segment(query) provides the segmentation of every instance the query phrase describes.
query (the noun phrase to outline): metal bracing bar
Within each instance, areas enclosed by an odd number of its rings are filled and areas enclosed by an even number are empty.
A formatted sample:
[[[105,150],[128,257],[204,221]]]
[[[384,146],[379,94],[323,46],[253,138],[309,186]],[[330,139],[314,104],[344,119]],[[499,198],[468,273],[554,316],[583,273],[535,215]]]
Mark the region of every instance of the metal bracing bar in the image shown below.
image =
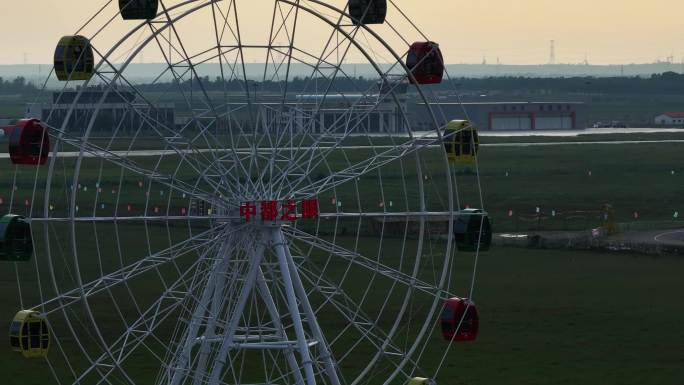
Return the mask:
[[[229,251],[231,238],[230,237],[224,241],[206,284],[199,302],[195,309],[185,336],[185,340],[183,344],[179,346],[177,357],[178,362],[175,363],[175,368],[172,369],[173,375],[169,375],[171,385],[179,385],[189,372],[190,358],[195,339],[196,339],[204,316],[209,309],[209,304],[215,288],[216,282],[218,277],[223,275],[223,271],[227,268],[227,260],[230,255]]]
[[[194,366],[194,373],[193,384],[198,385],[205,375],[207,367],[207,363],[211,349],[211,343],[215,336],[217,323],[223,301],[221,297],[225,284],[225,274],[220,274],[215,278],[216,282],[213,289],[214,293],[208,315],[207,324],[205,328],[204,335],[200,341],[200,349],[198,361]]]
[[[199,356],[195,369],[195,373],[193,381],[193,385],[199,385],[205,375],[207,368],[207,363],[211,350],[211,346],[209,342],[215,337],[216,330],[221,312],[226,300],[225,289],[226,284],[227,266],[221,269],[224,273],[217,274],[215,278],[214,292],[208,316],[207,324],[201,342]],[[234,255],[233,262],[241,263],[241,261]],[[233,281],[234,285],[238,281],[234,279]],[[227,259],[224,263],[228,265]]]
[[[347,249],[295,228],[287,227],[282,230],[290,235],[295,239],[321,250],[335,255],[350,262],[386,277],[413,289],[421,291],[434,297],[445,298],[450,295],[446,290],[390,267],[368,258],[356,252]]]
[[[293,348],[297,348],[299,345],[299,341],[278,341],[276,342],[271,342],[249,343],[235,343],[231,345],[231,348],[236,349],[242,349],[265,350],[287,350],[291,351]],[[306,344],[310,348],[318,345],[318,341],[310,341]]]
[[[218,353],[208,383],[210,385],[218,385],[220,382],[220,377],[227,358],[228,353],[232,345],[231,342],[235,335],[237,328],[250,295],[254,288],[261,261],[263,259],[266,246],[264,242],[269,238],[263,233],[261,234],[254,234],[253,244],[249,260],[249,270],[247,274],[246,279],[234,308],[231,314],[229,322],[224,333],[224,340]]]
[[[282,232],[278,227],[271,230],[271,237],[278,260],[284,287],[286,294],[289,311],[293,322],[299,347],[299,351],[303,362],[307,385],[316,385],[316,381],[311,357],[307,342],[297,301],[297,298],[288,260],[285,242]]]
[[[280,319],[280,315],[278,312],[276,304],[268,286],[262,270],[260,266],[257,279],[257,287],[275,327],[278,331],[282,339],[287,339],[288,337]],[[286,359],[294,376],[296,381],[295,385],[304,385],[304,380],[300,370],[299,365],[292,349],[285,351]]]
[[[340,381],[337,372],[336,364],[328,345],[317,321],[316,315],[309,301],[308,296],[305,290],[293,259],[280,228],[276,233],[277,240],[280,246],[275,246],[280,248],[284,254],[287,266],[291,276],[295,291],[304,309],[309,326],[316,340],[319,344],[322,352],[321,357],[323,360],[326,373],[332,385],[340,385]]]
[[[233,339],[233,343],[241,343],[253,341],[266,341],[270,340],[275,341],[282,341],[282,336],[276,334],[270,335],[266,335],[262,334],[260,335],[236,335]],[[222,334],[220,335],[216,335],[212,338],[208,338],[204,336],[198,337],[195,341],[199,343],[206,341],[212,343],[217,342],[221,342],[225,339]]]

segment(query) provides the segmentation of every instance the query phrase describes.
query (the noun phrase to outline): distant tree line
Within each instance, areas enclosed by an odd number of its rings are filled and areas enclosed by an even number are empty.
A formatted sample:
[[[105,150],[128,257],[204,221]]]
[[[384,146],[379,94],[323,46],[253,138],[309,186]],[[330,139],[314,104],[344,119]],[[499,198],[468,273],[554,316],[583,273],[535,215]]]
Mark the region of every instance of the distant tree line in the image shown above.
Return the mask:
[[[297,93],[308,93],[323,92],[330,85],[330,80],[326,78],[309,78],[293,77],[286,85],[285,81],[278,81],[270,80],[262,81],[235,79],[225,80],[220,77],[211,79],[207,76],[200,78],[202,87],[207,91],[247,92],[273,92],[280,93],[287,89],[288,92]],[[339,77],[334,80],[330,86],[333,91],[350,93],[357,92],[367,92],[378,85],[379,79],[368,79],[363,77],[353,78]],[[142,91],[153,91],[164,92],[173,89],[171,83],[140,84],[135,86]],[[180,89],[195,90],[199,89],[199,82],[196,78],[180,82]]]
[[[492,92],[515,93],[602,94],[682,94],[684,90],[684,75],[673,72],[666,72],[648,77],[572,77],[549,78],[513,77],[461,78],[446,79],[439,85],[430,86],[434,91],[453,92]],[[247,88],[251,92],[272,92],[279,93],[286,89],[291,93],[307,93],[324,92],[329,84],[329,79],[323,78],[316,79],[295,77],[286,85],[284,81],[262,81],[224,80],[219,77],[212,79],[205,77],[200,80],[204,88],[209,91],[246,92]],[[341,77],[334,80],[330,90],[349,93],[376,90],[380,83],[378,79],[360,77],[356,78],[345,78]],[[174,87],[169,83],[142,84],[138,88],[145,91],[171,91]],[[180,85],[181,89],[198,89],[198,83],[195,79],[183,81]]]
[[[684,74],[667,72],[647,77],[566,77],[554,78],[510,77],[456,78],[446,79],[439,85],[430,86],[432,90],[457,93],[462,92],[497,92],[523,94],[551,93],[562,94],[650,94],[673,95],[682,94],[684,87]],[[329,87],[336,92],[354,93],[359,92],[371,92],[378,89],[379,83],[378,79],[360,77],[356,78],[337,77],[330,86],[327,78],[308,78],[294,77],[286,85],[284,81],[273,80],[259,81],[215,78],[203,77],[201,82],[206,91],[251,92],[267,92],[280,93],[287,89],[289,93],[322,93]],[[0,95],[23,94],[32,94],[38,92],[38,88],[23,77],[8,79],[0,77]],[[142,84],[135,86],[144,91],[166,92],[178,89],[178,85],[160,82],[153,84]],[[197,78],[180,82],[180,89],[198,90]]]
[[[528,92],[532,93],[545,92],[569,94],[682,94],[684,90],[684,74],[672,72],[667,72],[660,74],[654,74],[649,77],[579,77],[543,78],[509,77],[469,78],[452,79],[442,84],[438,88],[471,91],[497,91],[510,93],[517,92]]]
[[[34,84],[27,82],[24,77],[17,77],[11,80],[0,77],[0,95],[32,94],[38,91]]]

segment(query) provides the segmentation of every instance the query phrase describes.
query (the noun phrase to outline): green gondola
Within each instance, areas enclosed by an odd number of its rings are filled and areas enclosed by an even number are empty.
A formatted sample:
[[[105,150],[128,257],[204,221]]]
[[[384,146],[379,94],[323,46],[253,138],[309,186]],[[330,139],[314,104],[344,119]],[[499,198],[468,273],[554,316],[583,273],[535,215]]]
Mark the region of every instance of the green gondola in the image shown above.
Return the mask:
[[[454,222],[454,232],[455,240],[460,251],[487,251],[490,247],[492,239],[492,229],[490,220],[487,213],[480,209],[467,209],[460,211]]]
[[[29,261],[33,253],[33,249],[31,227],[29,223],[22,217],[17,215],[9,214],[0,218],[0,261]]]

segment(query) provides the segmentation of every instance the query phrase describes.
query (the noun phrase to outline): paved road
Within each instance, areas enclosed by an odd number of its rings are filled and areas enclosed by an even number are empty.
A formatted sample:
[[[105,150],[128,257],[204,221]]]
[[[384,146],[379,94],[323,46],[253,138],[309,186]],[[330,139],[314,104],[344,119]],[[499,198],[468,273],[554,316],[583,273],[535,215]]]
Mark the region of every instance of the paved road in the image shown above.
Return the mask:
[[[684,229],[675,229],[673,230],[663,230],[637,231],[627,232],[609,237],[613,241],[618,241],[638,243],[654,245],[678,247],[684,248]]]
[[[536,142],[514,143],[498,143],[482,144],[481,147],[535,147],[558,146],[583,145],[613,145],[636,144],[655,144],[684,143],[684,140],[651,140],[647,141],[592,141],[572,142],[568,141],[562,142]],[[141,150],[137,151],[111,151],[118,156],[129,157],[150,157],[176,154],[175,150]],[[372,147],[366,146],[342,146],[337,149],[350,150],[358,150],[369,149]],[[78,156],[79,152],[60,152],[58,156],[64,158],[74,158]],[[392,149],[394,146],[375,146],[375,150],[385,150]],[[5,159],[9,158],[9,154],[5,153],[0,153],[0,159]],[[288,148],[281,148],[281,150],[289,151],[298,150],[295,148],[286,147]],[[264,148],[260,151],[269,152],[273,150],[270,148]],[[238,152],[247,153],[248,149],[239,149]],[[316,150],[326,150],[331,147],[321,147]],[[207,153],[212,150],[198,150],[203,153]],[[95,157],[91,154],[85,154],[85,157]],[[216,152],[225,152],[225,150],[216,150]],[[435,145],[431,147],[442,147],[439,145]],[[184,151],[183,152],[188,153],[191,151]]]
[[[658,233],[653,236],[653,240],[657,243],[660,243],[669,245],[684,246],[684,229],[677,230],[672,230]]]

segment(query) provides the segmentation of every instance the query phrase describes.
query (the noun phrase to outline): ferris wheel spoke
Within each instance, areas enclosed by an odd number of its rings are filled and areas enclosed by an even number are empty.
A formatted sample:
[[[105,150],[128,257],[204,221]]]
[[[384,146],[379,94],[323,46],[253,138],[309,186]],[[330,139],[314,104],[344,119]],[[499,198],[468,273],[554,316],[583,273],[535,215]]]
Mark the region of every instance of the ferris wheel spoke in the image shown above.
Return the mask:
[[[90,142],[86,142],[81,139],[70,136],[58,129],[52,128],[59,132],[61,142],[69,144],[92,156],[108,162],[137,174],[151,182],[156,182],[176,191],[201,200],[211,202],[217,206],[222,207],[223,203],[213,198],[214,194],[208,193],[196,187],[171,176],[155,171],[147,169],[141,166],[129,157],[125,157],[109,150],[104,149]]]
[[[414,289],[434,297],[442,298],[450,294],[443,289],[433,284],[428,283],[408,274],[395,269],[370,258],[364,256],[358,252],[352,251],[317,237],[301,230],[289,227],[291,228],[284,228],[283,232],[288,235],[292,241],[304,243],[319,250],[333,255],[356,265],[369,271],[377,273],[408,288]]]
[[[295,149],[304,151],[293,152],[290,156],[286,156],[281,162],[277,161],[278,154],[275,150],[282,149],[288,130],[274,130],[274,132],[280,132],[275,144],[270,144],[273,151],[270,161],[272,167],[264,169],[261,176],[262,181],[270,171],[270,178],[276,177],[277,181],[273,184],[292,188],[291,181],[286,178],[295,175],[299,175],[303,176],[307,175],[305,168],[301,166],[302,162],[310,164],[319,157],[316,153],[321,144],[321,138],[309,134],[313,126],[309,123],[298,133],[302,136],[302,140],[309,138],[314,141],[309,146],[303,147],[301,142],[294,148],[295,143],[290,143],[288,151]],[[320,71],[317,65],[309,64],[306,60],[298,58],[293,55],[293,51],[304,53],[294,46],[292,51],[287,52],[274,48],[272,50],[278,52],[289,60],[312,67],[314,71]],[[322,62],[334,67],[348,79],[351,80],[338,64],[333,63],[320,59]],[[294,125],[293,117],[286,115],[281,105],[280,114],[288,119],[288,125]],[[342,139],[335,139],[331,142],[325,142],[330,145],[338,145]],[[271,124],[274,125],[277,119],[271,119]],[[365,96],[367,92],[359,91]],[[275,168],[279,172],[272,172]],[[311,59],[314,55],[309,55]],[[266,130],[267,134],[271,130]],[[269,139],[271,135],[266,135]],[[282,168],[278,165],[282,163]],[[276,110],[275,115],[279,114]],[[283,190],[282,186],[279,193]],[[355,125],[352,130],[357,127]],[[322,72],[319,73],[324,76]]]
[[[290,6],[287,16],[283,15],[282,10],[282,3],[275,1],[282,19],[282,24],[281,28],[284,29],[288,42],[288,51],[284,58],[286,58],[286,62],[285,75],[283,80],[284,84],[284,88],[282,92],[282,99],[281,104],[284,105],[286,101],[289,85],[292,61],[292,54],[294,47],[299,15],[299,7]],[[290,16],[294,10],[294,15],[292,23],[291,32],[287,29],[287,21],[290,17]],[[279,30],[274,37],[277,38]]]
[[[424,149],[429,148],[438,142],[438,138],[425,135],[420,137],[416,137],[382,152],[376,154],[358,163],[352,165],[342,170],[333,173],[303,188],[296,189],[289,194],[296,198],[315,196],[332,189],[347,182],[356,180],[358,178],[393,162]],[[301,185],[302,181],[297,184]]]
[[[213,243],[220,237],[214,233],[220,232],[221,228],[212,228],[159,252],[147,256],[114,272],[105,275],[98,279],[66,292],[35,307],[40,309],[45,316],[71,306],[88,298],[109,290],[114,287],[129,281],[163,265],[176,261],[180,257],[204,248]]]
[[[120,216],[108,216],[78,217],[47,217],[49,218],[34,217],[29,220],[30,222],[45,223],[72,222],[71,221],[86,223],[94,223],[109,222],[113,223],[134,222],[163,222],[182,221],[186,222],[193,221],[199,221],[206,222],[212,220],[220,220],[237,219],[237,216],[194,215],[183,215],[179,216],[161,215],[155,216],[145,215],[128,217]]]
[[[183,131],[177,131],[167,126],[167,124],[154,117],[139,107],[134,105],[126,99],[117,87],[112,87],[110,83],[105,80],[109,85],[109,90],[119,96],[133,112],[141,118],[141,124],[145,124],[153,129],[153,130],[163,141],[167,148],[172,149],[161,152],[161,156],[168,154],[173,154],[178,155],[181,159],[179,163],[186,163],[208,184],[216,186],[217,182],[207,177],[207,169],[217,169],[213,175],[221,180],[224,184],[229,185],[225,179],[230,174],[225,172],[226,170],[222,168],[222,163],[217,161],[216,157],[211,149],[201,149],[195,145],[194,140],[199,136],[204,135],[204,131],[208,130],[209,125],[205,126],[202,131],[192,139],[183,137]],[[151,110],[155,109],[154,104],[149,100],[120,72],[116,69],[114,65],[109,64],[119,79],[126,84],[127,88],[133,92]],[[207,157],[207,153],[214,156],[212,160]],[[236,184],[236,179],[232,181]]]
[[[192,115],[191,121],[201,129],[195,138],[202,137],[206,143],[211,146],[212,142],[218,148],[222,148],[222,146],[216,137],[212,136],[209,130],[210,124],[205,124],[201,121],[206,119],[206,115],[212,120],[214,125],[218,128],[219,117],[222,116],[218,111],[208,94],[203,81],[197,72],[196,67],[191,58],[188,54],[168,12],[165,11],[169,27],[174,34],[180,46],[176,51],[187,65],[186,71],[189,71],[196,80],[207,108],[207,112],[197,112],[186,92],[181,86],[182,80],[177,73],[176,69],[170,58],[163,48],[162,43],[159,39],[164,38],[162,34],[155,33],[155,40],[159,49],[162,54],[170,72],[173,76],[177,85],[178,90],[182,96]],[[234,184],[238,184],[238,179],[235,173],[230,173],[225,170],[223,163],[217,159],[214,152],[210,152],[214,159],[212,165],[217,168],[222,178],[233,177]],[[235,156],[233,160],[235,165],[241,166],[241,164]],[[246,176],[244,167],[241,168],[242,174]],[[219,56],[223,56],[219,45]],[[154,27],[150,24],[150,28],[154,31]],[[174,46],[169,39],[169,45]],[[215,1],[212,1],[213,8]]]
[[[131,323],[123,334],[110,344],[108,351],[100,355],[92,364],[90,368],[86,369],[74,383],[79,384],[94,370],[102,368],[113,368],[120,367],[124,361],[130,357],[144,343],[145,339],[152,335],[158,327],[166,322],[173,316],[178,314],[178,310],[188,299],[192,297],[195,290],[204,285],[203,272],[199,267],[207,261],[203,258],[199,258],[173,283],[168,287],[160,297],[145,310],[137,320]],[[110,371],[103,375],[101,381],[105,381],[114,371]],[[205,251],[204,257],[208,255],[209,251]]]
[[[287,172],[282,172],[278,183],[283,183],[283,179],[293,175],[297,178],[290,183],[299,184],[308,182],[307,177],[313,169],[326,162],[327,157],[335,151],[343,150],[340,144],[354,132],[363,127],[363,121],[372,114],[389,95],[380,95],[379,100],[370,106],[362,105],[364,99],[371,96],[363,92],[361,98],[351,104],[346,112],[342,114],[327,128],[320,134],[316,135],[312,133],[314,126],[313,121],[305,127],[301,133],[302,141],[299,146],[303,150],[294,160],[289,163]],[[402,144],[393,143],[391,150],[396,150],[413,142],[421,143],[425,137],[418,141],[412,137],[410,142]],[[372,157],[383,156],[377,152],[377,147],[372,145],[367,147],[374,152]],[[302,147],[304,138],[309,138],[314,142],[308,147]],[[344,124],[344,132],[336,135],[336,127]],[[352,120],[353,124],[347,124]]]
[[[315,312],[317,314],[325,310],[327,304],[331,304],[348,323],[343,331],[339,332],[337,337],[331,340],[330,345],[332,348],[347,328],[353,327],[360,333],[361,337],[369,342],[377,349],[390,357],[395,356],[403,357],[405,353],[377,324],[369,315],[364,312],[361,304],[352,298],[337,284],[325,278],[320,270],[304,260],[297,264],[302,277],[309,283],[311,290],[316,292],[325,298],[325,301],[319,305]],[[347,355],[339,357],[339,362],[341,362],[353,351],[350,350]],[[361,342],[360,339],[357,344]]]
[[[460,215],[461,211],[426,211],[422,212],[412,211],[398,212],[393,211],[389,212],[345,212],[323,213],[319,214],[320,218],[327,219],[372,219],[383,220],[387,219],[404,220],[407,222],[414,222],[424,220],[427,222],[434,221],[447,221]]]

